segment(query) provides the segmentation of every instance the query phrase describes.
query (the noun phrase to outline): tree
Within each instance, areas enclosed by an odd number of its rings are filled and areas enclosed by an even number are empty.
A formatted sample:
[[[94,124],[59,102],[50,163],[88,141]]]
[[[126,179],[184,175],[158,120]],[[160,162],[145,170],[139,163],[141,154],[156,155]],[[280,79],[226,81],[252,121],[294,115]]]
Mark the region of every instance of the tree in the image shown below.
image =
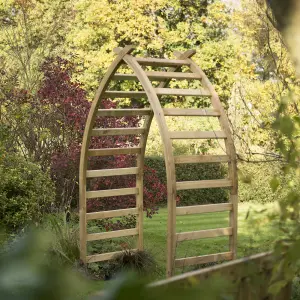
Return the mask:
[[[240,10],[237,10],[234,15],[234,23],[237,29],[236,33],[240,37],[242,53],[240,54],[247,57],[249,66],[248,71],[241,72],[240,78],[236,80],[230,107],[230,113],[234,131],[236,135],[240,154],[245,158],[253,160],[282,160],[277,150],[276,140],[277,134],[273,129],[272,125],[276,117],[276,112],[280,105],[282,97],[287,97],[293,92],[295,96],[295,100],[288,105],[290,114],[296,116],[299,112],[299,105],[300,87],[299,82],[295,75],[295,69],[286,45],[280,33],[273,25],[270,21],[270,17],[266,13],[266,8],[261,1],[244,1]]]
[[[69,21],[73,14],[71,3],[73,2],[69,0],[39,1],[37,0],[6,0],[1,2],[0,7],[0,61],[3,65],[3,71],[1,76],[10,78],[12,75],[15,79],[14,84],[29,91],[30,93],[36,91],[41,79],[42,74],[40,71],[40,67],[47,57],[58,55],[62,51],[66,33],[68,30]]]
[[[127,44],[136,44],[136,54],[155,57],[171,57],[174,50],[198,49],[195,59],[205,70],[220,93],[222,99],[226,104],[235,77],[230,75],[236,67],[233,59],[236,54],[236,45],[232,43],[228,33],[230,17],[229,10],[224,3],[217,1],[150,0],[142,1],[136,1],[79,0],[75,3],[76,15],[72,28],[68,36],[69,51],[71,55],[71,61],[75,60],[78,66],[76,77],[84,86],[90,96],[99,84],[99,80],[104,74],[114,57],[113,48],[118,46],[122,47]]]

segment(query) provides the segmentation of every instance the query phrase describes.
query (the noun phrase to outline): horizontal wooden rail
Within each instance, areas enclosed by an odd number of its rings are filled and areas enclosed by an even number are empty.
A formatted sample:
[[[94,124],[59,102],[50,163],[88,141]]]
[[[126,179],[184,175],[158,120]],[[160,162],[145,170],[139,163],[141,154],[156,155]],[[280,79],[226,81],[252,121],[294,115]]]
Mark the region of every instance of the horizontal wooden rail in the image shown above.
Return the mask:
[[[131,208],[127,209],[121,209],[117,210],[105,211],[89,213],[86,214],[86,219],[89,220],[99,219],[108,218],[118,217],[130,215],[137,215],[138,213],[138,212],[137,208]]]
[[[129,135],[135,135],[142,134],[145,132],[145,128],[109,128],[105,129],[92,129],[91,134],[91,136],[110,136]]]
[[[102,116],[100,117],[108,116],[115,117],[134,116],[138,116],[149,115],[152,113],[152,109],[146,108],[143,108],[139,109],[99,109],[97,112],[97,116]]]
[[[87,263],[91,263],[96,262],[106,261],[114,258],[114,257],[123,253],[123,251],[115,251],[117,252],[112,252],[108,253],[98,254],[87,256],[86,259]],[[137,251],[137,249],[130,249],[130,251]]]
[[[138,229],[136,228],[132,228],[134,229],[129,229],[113,231],[108,232],[98,233],[87,234],[87,241],[103,240],[104,239],[116,238],[128,236],[137,235],[138,233]]]
[[[109,176],[113,176],[128,175],[138,174],[139,169],[137,167],[133,167],[131,168],[126,168],[112,169],[94,170],[88,170],[86,174],[87,179],[88,178],[92,178]]]
[[[169,132],[169,135],[171,139],[224,139],[226,138],[226,134],[222,131],[193,131],[195,132],[187,131],[179,131],[177,132]]]
[[[218,117],[220,116],[220,112],[216,111],[218,110],[210,109],[192,109],[174,108],[164,108],[163,111],[165,116],[207,116]]]
[[[88,152],[88,156],[108,156],[113,155],[132,154],[140,154],[141,152],[141,147],[130,147],[126,148],[112,148],[94,149],[89,149]]]
[[[231,252],[225,252],[223,253],[214,254],[210,255],[207,255],[192,257],[185,258],[175,259],[175,267],[183,267],[192,265],[203,264],[208,263],[221,261],[226,260],[231,260],[233,256]]]
[[[191,232],[187,232],[177,233],[176,236],[176,241],[179,242],[191,240],[206,238],[211,238],[223,236],[231,236],[233,231],[231,227],[227,227],[229,228],[221,228],[205,230],[195,231]]]
[[[138,77],[134,74],[117,73],[115,73],[113,77],[113,80],[126,80],[139,81]]]
[[[111,197],[116,196],[133,195],[137,195],[138,193],[138,188],[123,188],[121,189],[115,189],[105,190],[91,191],[87,191],[86,194],[86,198],[89,199],[96,198]]]
[[[174,157],[175,164],[196,163],[223,163],[228,162],[230,161],[230,157],[226,155],[179,155]]]
[[[201,77],[199,74],[193,73],[175,72],[165,72],[153,71],[149,71],[145,73],[150,80],[154,80],[177,79],[182,79],[186,80],[197,79],[201,79]]]
[[[135,60],[141,65],[152,66],[156,66],[160,67],[160,66],[164,67],[181,66],[188,65],[191,63],[186,60],[167,59],[155,58],[148,58],[136,57]]]
[[[215,188],[231,187],[232,185],[232,181],[228,179],[219,179],[215,180],[207,180],[193,181],[189,181],[177,182],[176,185],[177,190],[183,190],[196,189]]]
[[[233,207],[232,203],[220,203],[222,204],[217,204],[199,205],[193,206],[177,207],[176,210],[176,214],[177,216],[184,215],[190,215],[204,213],[220,212],[225,211],[230,211],[234,208]]]
[[[178,96],[201,96],[210,97],[211,95],[209,91],[204,89],[181,89],[163,88],[154,88],[155,91],[157,95],[161,95]]]
[[[145,91],[106,91],[103,97],[106,98],[142,98],[146,98],[147,96]]]
[[[146,72],[146,76],[151,80],[159,81],[169,79],[174,79],[191,80],[195,79],[196,80],[201,79],[201,76],[195,73],[191,73],[173,72],[168,72],[150,71]],[[122,74],[118,73],[113,76],[114,81],[115,80],[128,80],[139,81],[139,80],[135,74]]]

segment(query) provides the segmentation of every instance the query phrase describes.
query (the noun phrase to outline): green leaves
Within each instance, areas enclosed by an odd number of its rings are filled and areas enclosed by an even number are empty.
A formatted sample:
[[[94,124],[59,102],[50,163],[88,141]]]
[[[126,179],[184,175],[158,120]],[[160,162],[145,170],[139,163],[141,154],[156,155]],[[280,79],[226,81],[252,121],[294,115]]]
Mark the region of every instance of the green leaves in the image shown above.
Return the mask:
[[[279,179],[277,177],[273,177],[270,182],[270,185],[273,193],[277,190],[280,184]]]

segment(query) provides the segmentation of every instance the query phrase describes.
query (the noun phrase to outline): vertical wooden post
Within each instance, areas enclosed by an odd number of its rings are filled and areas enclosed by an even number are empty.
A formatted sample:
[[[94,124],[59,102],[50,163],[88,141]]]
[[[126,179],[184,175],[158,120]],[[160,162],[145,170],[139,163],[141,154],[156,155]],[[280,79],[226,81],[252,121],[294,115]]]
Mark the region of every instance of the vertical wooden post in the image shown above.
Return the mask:
[[[136,226],[138,230],[138,247],[139,251],[144,249],[143,234],[143,220],[144,216],[143,207],[143,187],[144,167],[144,163],[146,144],[153,116],[153,112],[150,116],[146,116],[145,118],[144,125],[145,131],[143,135],[141,137],[140,143],[141,149],[141,153],[137,155],[137,161],[138,173],[136,176],[136,186],[139,190],[138,194],[136,196],[136,206],[138,211],[137,222]]]
[[[232,211],[230,211],[229,220],[229,226],[232,227],[232,234],[229,238],[229,248],[232,253],[232,259],[236,259],[237,257],[237,248],[238,220],[238,195],[236,194],[230,194],[230,201],[232,204]]]

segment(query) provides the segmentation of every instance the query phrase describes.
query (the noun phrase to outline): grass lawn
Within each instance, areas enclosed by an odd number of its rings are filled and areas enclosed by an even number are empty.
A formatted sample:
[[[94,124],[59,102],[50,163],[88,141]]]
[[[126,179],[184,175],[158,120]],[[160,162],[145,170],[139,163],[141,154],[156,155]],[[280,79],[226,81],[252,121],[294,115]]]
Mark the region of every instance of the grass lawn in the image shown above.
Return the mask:
[[[267,213],[274,211],[276,209],[275,204],[262,205],[245,203],[239,204],[238,229],[238,257],[242,257],[261,252],[271,250],[273,244],[279,233],[275,226],[274,222],[270,222],[266,217]],[[167,208],[161,208],[158,214],[154,215],[152,219],[145,218],[144,223],[144,239],[145,249],[152,253],[157,263],[157,271],[152,278],[153,281],[165,278],[166,250]],[[211,229],[225,227],[229,226],[229,212],[219,212],[217,213],[211,213],[177,217],[177,232],[181,232],[205,229]],[[186,241],[179,244],[176,255],[177,258],[210,254],[229,251],[228,244],[228,237],[213,238],[190,241]],[[107,282],[93,282],[92,290],[99,290],[106,286]],[[195,267],[180,268],[176,270],[176,274],[197,269]]]
[[[275,204],[265,205],[243,203],[239,204],[238,226],[238,258],[265,251],[270,250],[274,241],[278,235],[278,231],[274,230],[274,223],[271,223],[266,217],[267,212],[275,211]],[[144,237],[145,249],[149,250],[154,256],[158,265],[158,274],[157,278],[164,278],[165,274],[166,252],[167,209],[163,208],[159,210],[159,214],[154,216],[152,219],[145,218],[144,225]],[[229,212],[218,212],[216,213],[211,213],[183,216],[178,216],[176,224],[176,232],[187,232],[197,230],[220,228],[229,226]],[[203,255],[229,251],[229,237],[217,237],[198,240],[180,242],[177,247],[176,256],[178,258]],[[195,269],[192,267],[187,267],[184,269],[177,269],[175,273],[180,273]]]

